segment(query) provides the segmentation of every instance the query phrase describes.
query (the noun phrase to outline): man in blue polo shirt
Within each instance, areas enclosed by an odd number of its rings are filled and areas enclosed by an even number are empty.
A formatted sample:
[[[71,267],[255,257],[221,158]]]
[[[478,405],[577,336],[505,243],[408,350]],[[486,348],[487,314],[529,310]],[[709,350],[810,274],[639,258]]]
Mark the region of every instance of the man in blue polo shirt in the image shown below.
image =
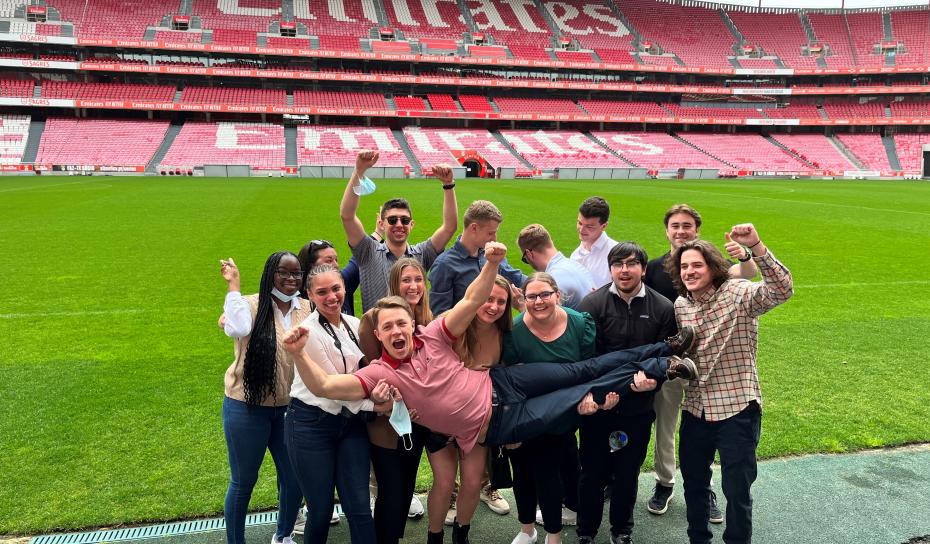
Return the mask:
[[[466,290],[479,274],[485,260],[483,249],[487,242],[497,240],[497,233],[503,218],[498,208],[491,202],[484,200],[476,200],[465,211],[463,232],[450,249],[438,256],[429,271],[430,287],[430,307],[433,315],[437,316],[450,309],[463,298]],[[517,287],[521,287],[526,278],[522,271],[511,266],[504,259],[499,266],[498,273],[506,278]]]

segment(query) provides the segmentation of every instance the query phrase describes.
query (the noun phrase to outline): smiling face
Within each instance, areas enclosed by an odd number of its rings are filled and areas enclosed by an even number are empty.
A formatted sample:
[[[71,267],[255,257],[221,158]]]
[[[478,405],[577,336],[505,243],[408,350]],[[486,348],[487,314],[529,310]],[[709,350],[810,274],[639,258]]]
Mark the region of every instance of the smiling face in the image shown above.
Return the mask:
[[[374,331],[377,338],[381,343],[385,351],[394,359],[402,360],[412,355],[413,351],[413,333],[414,329],[413,320],[410,314],[402,308],[384,308],[379,310],[377,317],[377,326]]]
[[[547,282],[536,280],[526,284],[524,291],[524,295],[526,299],[526,310],[534,319],[541,320],[545,320],[551,317],[560,303],[561,297],[560,293],[551,285]]]
[[[696,239],[698,235],[699,231],[694,217],[687,213],[677,213],[670,216],[666,228],[666,235],[673,249],[680,247],[684,243]]]
[[[285,255],[280,260],[275,270],[273,281],[273,286],[286,295],[292,295],[297,292],[301,284],[302,278],[300,264],[297,258],[291,255]]]
[[[616,262],[610,266],[610,273],[614,284],[618,291],[627,295],[636,293],[640,291],[645,271],[645,265],[639,261],[635,255],[631,255],[624,258],[620,262]]]
[[[713,278],[710,270],[701,251],[694,249],[688,249],[682,253],[680,264],[680,277],[683,284],[694,298],[698,298],[713,286]]]
[[[318,266],[326,264],[338,267],[338,258],[337,251],[332,247],[328,247],[318,251],[316,254],[316,260],[311,266]]]
[[[580,241],[586,246],[590,247],[601,235],[607,229],[607,223],[601,223],[600,217],[592,217],[588,218],[579,213],[576,226]]]
[[[316,275],[310,279],[309,286],[309,295],[311,300],[316,306],[320,313],[330,321],[333,322],[338,321],[342,306],[344,302],[345,293],[343,281],[340,273],[336,271],[331,271]]]
[[[476,315],[477,319],[483,323],[492,324],[504,316],[505,310],[507,306],[508,297],[508,293],[504,288],[499,285],[495,285],[492,290],[487,300],[479,309]]]
[[[412,307],[416,307],[422,299],[425,292],[425,281],[423,275],[417,267],[411,266],[403,267],[399,281],[399,288],[397,294],[405,299]]]
[[[379,226],[383,231],[387,240],[394,244],[401,244],[406,243],[414,224],[409,210],[401,208],[391,208],[384,210],[383,217],[379,222]],[[406,220],[408,224],[404,224]]]

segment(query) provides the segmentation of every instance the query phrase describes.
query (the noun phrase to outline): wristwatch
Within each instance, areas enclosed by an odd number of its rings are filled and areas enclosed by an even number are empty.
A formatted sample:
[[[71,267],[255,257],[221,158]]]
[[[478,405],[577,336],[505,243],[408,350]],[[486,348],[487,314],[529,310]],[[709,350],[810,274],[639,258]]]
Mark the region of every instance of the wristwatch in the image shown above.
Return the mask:
[[[444,190],[450,190],[455,188],[455,181],[451,182],[453,183],[441,185]]]
[[[743,248],[746,250],[746,254],[745,258],[739,258],[738,261],[743,262],[747,262],[751,260],[753,256],[753,254],[751,250],[745,247]]]

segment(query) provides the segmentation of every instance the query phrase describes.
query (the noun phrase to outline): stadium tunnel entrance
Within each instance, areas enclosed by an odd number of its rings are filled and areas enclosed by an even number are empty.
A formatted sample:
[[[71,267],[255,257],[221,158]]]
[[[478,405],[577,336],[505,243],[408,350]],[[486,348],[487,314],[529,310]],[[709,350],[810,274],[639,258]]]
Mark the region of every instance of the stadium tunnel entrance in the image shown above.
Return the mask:
[[[461,165],[465,167],[466,171],[466,177],[472,178],[477,177],[486,178],[495,176],[495,170],[476,150],[453,150],[452,153]]]

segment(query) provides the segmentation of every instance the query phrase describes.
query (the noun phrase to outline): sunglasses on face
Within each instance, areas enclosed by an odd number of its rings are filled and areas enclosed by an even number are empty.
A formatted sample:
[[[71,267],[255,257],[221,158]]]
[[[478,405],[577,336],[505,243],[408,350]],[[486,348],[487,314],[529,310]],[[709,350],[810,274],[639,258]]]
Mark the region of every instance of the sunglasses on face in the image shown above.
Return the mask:
[[[410,224],[412,220],[412,218],[408,216],[390,216],[385,219],[389,225],[393,226],[397,224],[398,221],[400,221],[402,225],[406,226]]]
[[[531,250],[526,249],[522,251],[521,260],[524,264],[530,264],[528,260],[527,253]]]

